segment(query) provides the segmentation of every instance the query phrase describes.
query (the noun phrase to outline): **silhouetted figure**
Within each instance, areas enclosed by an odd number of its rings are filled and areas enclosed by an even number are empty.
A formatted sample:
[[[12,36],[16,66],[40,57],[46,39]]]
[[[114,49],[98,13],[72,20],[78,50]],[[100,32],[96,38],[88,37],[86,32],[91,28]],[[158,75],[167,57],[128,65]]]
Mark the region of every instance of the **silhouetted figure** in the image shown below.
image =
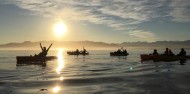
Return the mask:
[[[159,55],[156,49],[154,49],[153,55]]]
[[[125,48],[123,52],[126,54],[127,54],[127,50]]]
[[[86,53],[86,49],[83,49],[83,53]]]
[[[87,51],[86,50],[83,45],[83,51],[80,52],[84,55],[85,55]]]
[[[163,55],[169,55],[169,49],[167,47]]]
[[[41,42],[40,45],[42,52],[41,51],[38,55],[42,60],[42,62],[45,62],[45,59],[48,52],[52,45],[52,43],[48,48],[47,50],[46,47],[42,47]]]
[[[79,53],[79,51],[80,50],[76,49],[76,53]]]
[[[120,50],[124,52],[124,50],[122,46]]]
[[[117,49],[119,50],[116,52],[120,53],[121,51],[121,49]]]
[[[169,57],[170,56],[174,56],[173,52],[170,50],[168,52]]]
[[[186,56],[186,52],[183,47],[178,55],[179,56]]]

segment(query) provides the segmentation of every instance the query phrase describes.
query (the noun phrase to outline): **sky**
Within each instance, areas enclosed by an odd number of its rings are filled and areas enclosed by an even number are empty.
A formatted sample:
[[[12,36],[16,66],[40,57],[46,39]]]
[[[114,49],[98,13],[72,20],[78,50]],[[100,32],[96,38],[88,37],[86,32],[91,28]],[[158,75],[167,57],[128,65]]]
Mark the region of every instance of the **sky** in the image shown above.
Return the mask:
[[[190,0],[0,0],[0,44],[12,42],[35,41],[51,40],[66,41],[83,41],[87,40],[92,41],[112,43],[132,42],[143,41],[149,42],[160,41],[182,41],[190,39]],[[65,24],[67,28],[67,32],[61,37],[57,37],[54,33],[53,28],[57,22],[61,21]]]

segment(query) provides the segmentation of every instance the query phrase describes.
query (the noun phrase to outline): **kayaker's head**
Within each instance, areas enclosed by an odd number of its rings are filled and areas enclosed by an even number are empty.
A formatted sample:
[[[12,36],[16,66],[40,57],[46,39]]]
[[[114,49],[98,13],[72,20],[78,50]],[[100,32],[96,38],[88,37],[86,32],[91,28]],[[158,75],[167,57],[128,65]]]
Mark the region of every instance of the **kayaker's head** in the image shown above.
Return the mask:
[[[184,51],[184,48],[180,49],[183,51]]]
[[[46,47],[43,47],[43,50],[46,50]]]
[[[167,51],[170,49],[166,48],[166,52]]]

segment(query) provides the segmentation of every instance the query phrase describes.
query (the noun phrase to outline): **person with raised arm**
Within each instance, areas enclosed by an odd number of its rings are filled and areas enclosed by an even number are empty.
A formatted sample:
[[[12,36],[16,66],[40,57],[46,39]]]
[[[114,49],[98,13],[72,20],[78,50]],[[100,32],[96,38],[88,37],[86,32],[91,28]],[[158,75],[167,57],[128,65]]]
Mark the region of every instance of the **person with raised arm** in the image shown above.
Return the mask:
[[[47,56],[48,52],[52,45],[52,42],[51,44],[48,48],[47,50],[46,47],[42,47],[41,42],[40,45],[42,52],[41,51],[38,55],[41,59],[42,57],[42,61],[45,62],[46,54]]]

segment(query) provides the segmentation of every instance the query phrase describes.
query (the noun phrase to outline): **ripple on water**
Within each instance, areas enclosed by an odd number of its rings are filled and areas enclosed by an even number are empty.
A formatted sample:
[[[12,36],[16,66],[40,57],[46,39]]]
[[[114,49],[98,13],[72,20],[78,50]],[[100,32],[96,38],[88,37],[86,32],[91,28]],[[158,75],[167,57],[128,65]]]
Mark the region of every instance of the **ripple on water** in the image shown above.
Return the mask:
[[[128,57],[127,58],[123,57],[110,57],[103,51],[104,54],[100,53],[96,53],[95,55],[91,55],[86,57],[81,56],[77,57],[67,56],[69,55],[63,55],[64,62],[64,66],[60,71],[59,69],[59,74],[55,71],[58,66],[58,62],[59,61],[55,60],[48,62],[46,67],[42,67],[33,65],[27,66],[16,66],[16,60],[11,57],[9,58],[5,57],[0,58],[1,67],[0,68],[0,94],[53,94],[57,91],[57,94],[87,94],[91,93],[110,94],[118,94],[116,93],[125,94],[178,94],[188,94],[190,85],[189,81],[190,73],[189,74],[190,68],[189,60],[184,66],[179,65],[178,62],[156,62],[148,61],[140,64],[139,58],[139,54],[135,54]],[[2,59],[7,59],[5,60],[1,60]]]

